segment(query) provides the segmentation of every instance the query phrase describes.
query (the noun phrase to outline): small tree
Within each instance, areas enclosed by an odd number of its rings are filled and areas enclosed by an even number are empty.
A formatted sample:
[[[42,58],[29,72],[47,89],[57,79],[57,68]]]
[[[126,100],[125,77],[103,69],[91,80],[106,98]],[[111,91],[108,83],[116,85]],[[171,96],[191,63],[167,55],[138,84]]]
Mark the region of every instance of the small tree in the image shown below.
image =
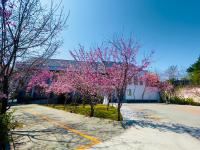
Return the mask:
[[[118,119],[119,122],[121,119],[120,115],[121,116],[120,112],[122,104],[122,103],[125,99],[125,95],[127,86],[131,83],[132,79],[136,76],[138,76],[148,67],[150,63],[149,58],[150,58],[152,53],[146,58],[145,57],[139,65],[137,62],[137,58],[138,52],[140,47],[138,43],[133,41],[131,38],[127,40],[126,40],[122,38],[120,39],[114,40],[109,43],[109,46],[104,49],[100,49],[100,48],[97,49],[98,53],[98,57],[100,61],[103,65],[104,67],[104,71],[107,78],[110,82],[106,82],[114,89],[117,99]]]
[[[178,79],[179,75],[179,71],[177,66],[175,65],[170,66],[166,71],[166,74],[169,81],[172,82]]]
[[[103,85],[104,83],[104,79],[100,71],[98,70],[99,66],[99,65],[96,60],[96,55],[95,51],[88,51],[90,52],[85,51],[83,47],[81,46],[78,50],[71,52],[71,54],[74,58],[76,62],[75,65],[71,66],[69,70],[68,71],[68,76],[70,79],[71,83],[70,83],[74,88],[77,91],[85,98],[88,98],[91,109],[90,114],[91,118],[94,114],[94,109],[95,105],[99,102],[100,99],[99,98],[102,94]]]
[[[171,97],[174,89],[173,85],[171,83],[167,81],[162,81],[158,84],[158,88],[160,93],[161,98],[165,100],[167,103],[168,101]]]

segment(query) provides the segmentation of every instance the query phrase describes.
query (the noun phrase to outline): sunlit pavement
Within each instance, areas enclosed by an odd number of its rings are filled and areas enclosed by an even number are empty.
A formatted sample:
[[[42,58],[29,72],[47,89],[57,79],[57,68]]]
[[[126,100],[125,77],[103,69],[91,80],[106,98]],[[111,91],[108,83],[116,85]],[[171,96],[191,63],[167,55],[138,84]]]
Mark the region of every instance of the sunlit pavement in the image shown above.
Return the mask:
[[[90,149],[100,149],[126,150],[199,150],[200,146],[200,107],[190,106],[173,105],[161,104],[124,104],[122,108],[122,113],[125,120],[122,124],[128,129],[124,133],[107,141],[94,146]]]
[[[119,135],[124,132],[124,130],[119,123],[108,120],[106,120],[95,118],[90,118],[79,115],[74,114],[42,106],[36,105],[22,105],[20,106],[15,106],[11,109],[15,109],[15,119],[22,123],[21,127],[16,129],[12,131],[12,135],[14,140],[14,145],[15,149],[24,150],[30,149],[33,150],[47,150],[56,149],[60,150],[69,149],[76,149],[78,150],[85,149],[110,139],[114,137]]]

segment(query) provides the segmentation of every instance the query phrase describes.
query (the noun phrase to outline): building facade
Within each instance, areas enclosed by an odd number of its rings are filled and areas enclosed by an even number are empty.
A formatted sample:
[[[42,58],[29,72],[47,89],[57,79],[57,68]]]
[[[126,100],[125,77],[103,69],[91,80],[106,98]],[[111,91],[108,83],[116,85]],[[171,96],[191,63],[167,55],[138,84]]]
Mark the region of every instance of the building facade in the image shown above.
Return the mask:
[[[160,98],[158,90],[152,87],[148,87],[145,83],[145,82],[138,80],[139,77],[135,77],[132,81],[127,87],[126,89],[126,93],[125,98],[123,102],[128,103],[147,102],[159,102]],[[43,64],[38,67],[40,69],[48,69],[48,70],[58,72],[66,69],[69,65],[72,65],[76,62],[72,60],[50,59],[48,60],[46,60]],[[116,102],[115,94],[113,92],[112,101],[115,102]],[[104,98],[104,103],[108,103],[108,99],[106,95]],[[34,95],[35,91],[35,89],[32,89],[31,95]],[[108,65],[112,65],[110,62]]]
[[[134,78],[133,78],[131,83],[127,86],[125,95],[125,99],[122,101],[125,103],[144,103],[155,102],[159,102],[160,100],[160,95],[158,89],[154,87],[150,87],[144,82],[137,79],[139,78],[136,77]],[[111,102],[117,102],[117,100],[115,94],[115,93],[112,95]],[[108,96],[104,96],[104,102],[102,103],[107,104],[108,102]]]

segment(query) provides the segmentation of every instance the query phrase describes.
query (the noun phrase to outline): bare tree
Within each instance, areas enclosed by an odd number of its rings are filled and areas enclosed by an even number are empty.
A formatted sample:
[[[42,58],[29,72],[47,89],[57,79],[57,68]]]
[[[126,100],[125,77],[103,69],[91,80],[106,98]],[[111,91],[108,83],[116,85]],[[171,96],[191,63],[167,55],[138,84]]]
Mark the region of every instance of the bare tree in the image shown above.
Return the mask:
[[[166,71],[167,72],[165,72],[169,80],[174,80],[178,78],[179,77],[179,73],[178,66],[174,65],[170,66]]]
[[[51,0],[50,7],[46,7],[42,6],[40,0],[15,0],[11,3],[10,1],[5,0],[1,0],[0,9],[0,16],[1,20],[0,27],[1,31],[0,32],[1,41],[0,42],[0,80],[1,83],[0,88],[0,92],[6,95],[2,100],[2,106],[1,113],[5,113],[7,109],[9,90],[8,92],[9,86],[10,78],[13,74],[15,65],[17,61],[24,61],[31,60],[29,64],[33,64],[39,60],[44,60],[52,56],[62,43],[62,41],[57,38],[58,35],[63,28],[66,22],[68,16],[64,15],[63,10],[60,2],[58,5],[54,5]]]

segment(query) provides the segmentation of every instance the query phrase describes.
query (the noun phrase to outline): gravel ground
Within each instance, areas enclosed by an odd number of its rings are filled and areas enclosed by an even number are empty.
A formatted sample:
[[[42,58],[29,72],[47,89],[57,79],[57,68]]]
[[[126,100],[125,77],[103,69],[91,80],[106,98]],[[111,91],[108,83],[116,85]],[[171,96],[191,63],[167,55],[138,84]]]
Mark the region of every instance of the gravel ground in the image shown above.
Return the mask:
[[[36,105],[22,105],[18,106],[11,107],[15,110],[15,119],[24,125],[20,128],[15,129],[12,133],[14,141],[14,145],[16,150],[47,150],[56,149],[60,150],[65,149],[84,149],[100,142],[103,142],[112,138],[119,135],[124,132],[124,130],[120,123],[114,121],[96,118],[92,118],[86,117],[79,115],[58,110],[42,106]]]

